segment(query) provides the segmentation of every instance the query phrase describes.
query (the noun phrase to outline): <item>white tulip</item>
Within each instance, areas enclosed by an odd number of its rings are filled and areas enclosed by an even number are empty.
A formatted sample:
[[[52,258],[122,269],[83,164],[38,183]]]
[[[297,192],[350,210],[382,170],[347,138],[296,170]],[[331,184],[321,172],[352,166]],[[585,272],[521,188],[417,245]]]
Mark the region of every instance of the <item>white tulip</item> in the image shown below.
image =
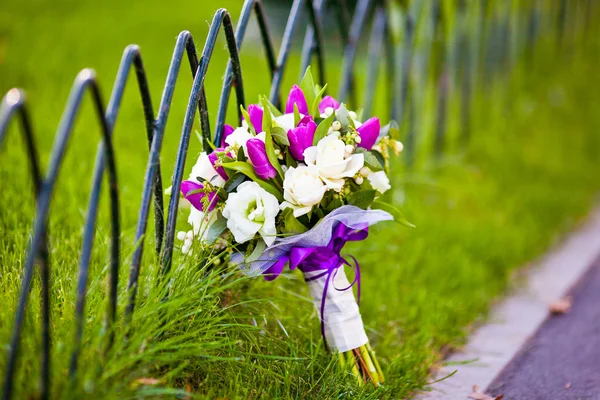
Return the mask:
[[[368,179],[372,187],[380,193],[382,194],[391,188],[390,182],[387,176],[384,171],[376,171],[378,172],[373,172],[367,175],[367,179]]]
[[[294,113],[289,113],[274,118],[276,125],[284,129],[286,133],[290,130],[294,128],[295,128],[295,120]],[[302,116],[304,115],[300,114],[300,118],[304,117]]]
[[[301,165],[296,168],[290,167],[286,172],[283,184],[285,201],[281,204],[281,209],[290,208],[294,209],[293,213],[296,218],[307,213],[312,209],[312,206],[319,204],[328,188],[319,177],[318,171],[315,166],[309,166]]]
[[[318,142],[317,146],[308,147],[304,152],[305,161],[307,165],[316,167],[321,178],[329,189],[340,191],[344,183],[344,178],[353,177],[364,165],[364,155],[355,153],[347,157],[345,155],[346,144],[336,136],[331,135],[325,137]]]
[[[241,184],[237,187],[237,192],[229,194],[223,210],[223,215],[227,220],[227,226],[234,236],[236,242],[243,243],[252,239],[256,233],[260,234],[268,247],[274,242],[276,236],[275,218],[279,211],[279,204],[277,198],[263,189],[255,182],[248,181]]]

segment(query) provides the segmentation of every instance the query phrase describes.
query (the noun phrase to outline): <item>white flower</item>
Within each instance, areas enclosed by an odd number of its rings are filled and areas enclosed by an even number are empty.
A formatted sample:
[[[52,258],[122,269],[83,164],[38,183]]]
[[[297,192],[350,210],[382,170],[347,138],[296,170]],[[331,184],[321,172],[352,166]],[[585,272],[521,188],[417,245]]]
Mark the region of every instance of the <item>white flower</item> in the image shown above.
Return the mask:
[[[203,183],[197,178],[199,177],[209,182],[214,186],[224,186],[225,181],[217,172],[210,161],[206,152],[202,152],[199,156],[197,162],[193,167],[188,179],[199,183]]]
[[[280,127],[284,129],[286,133],[290,130],[294,128],[295,128],[295,122],[294,113],[289,113],[274,118],[276,124]],[[304,115],[300,114],[300,118],[304,117],[302,116]]]
[[[245,156],[248,156],[247,149],[246,145],[248,140],[255,138],[262,140],[264,142],[266,138],[266,133],[262,132],[255,136],[249,131],[246,124],[243,124],[246,126],[238,127],[225,139],[225,143],[230,146],[237,149],[243,148]]]
[[[296,218],[307,213],[312,209],[312,206],[319,204],[328,188],[322,181],[319,176],[316,166],[307,166],[301,165],[296,168],[290,167],[286,172],[283,184],[285,201],[281,205],[281,209],[290,208],[294,208],[293,214]]]
[[[194,237],[198,237],[201,242],[205,242],[207,237],[208,231],[211,225],[216,221],[217,217],[217,213],[213,211],[206,213],[195,208],[191,207],[190,214],[188,218],[188,223],[192,226]]]
[[[244,182],[237,187],[237,193],[230,193],[223,211],[223,215],[227,220],[227,226],[234,236],[236,242],[243,243],[252,239],[256,233],[260,234],[268,247],[274,242],[276,233],[275,218],[279,211],[279,204],[277,198],[263,189],[255,182]]]
[[[325,137],[318,142],[317,146],[308,147],[304,152],[305,161],[307,165],[314,165],[318,170],[319,175],[328,188],[340,191],[344,183],[344,178],[352,177],[364,166],[364,155],[355,153],[345,158],[345,143],[336,136],[331,135]]]
[[[391,188],[390,182],[387,176],[384,171],[376,171],[378,172],[373,172],[367,175],[367,179],[368,179],[372,187],[382,194]]]

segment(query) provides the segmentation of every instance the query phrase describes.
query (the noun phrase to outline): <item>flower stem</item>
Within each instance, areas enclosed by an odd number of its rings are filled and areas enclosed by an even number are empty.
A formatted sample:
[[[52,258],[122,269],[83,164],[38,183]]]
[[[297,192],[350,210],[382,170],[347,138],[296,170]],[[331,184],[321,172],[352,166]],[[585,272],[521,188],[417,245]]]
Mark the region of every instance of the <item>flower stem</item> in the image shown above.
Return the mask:
[[[379,363],[371,346],[367,342],[367,344],[340,354],[339,360],[341,368],[350,368],[352,373],[356,378],[359,385],[363,384],[370,381],[376,386],[381,385],[384,381],[384,376]]]

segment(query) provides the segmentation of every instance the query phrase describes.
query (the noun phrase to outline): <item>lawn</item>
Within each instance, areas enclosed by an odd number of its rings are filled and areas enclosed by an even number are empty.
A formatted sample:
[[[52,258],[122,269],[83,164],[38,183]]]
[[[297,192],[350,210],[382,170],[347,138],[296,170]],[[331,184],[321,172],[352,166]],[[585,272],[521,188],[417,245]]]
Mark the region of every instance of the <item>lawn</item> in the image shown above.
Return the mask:
[[[400,206],[417,229],[384,223],[372,230],[368,240],[347,246],[347,252],[358,256],[362,270],[362,313],[369,335],[384,366],[387,382],[382,388],[357,387],[339,371],[320,341],[318,317],[299,273],[286,274],[274,282],[245,278],[236,272],[218,268],[206,271],[195,260],[176,255],[169,285],[155,285],[158,267],[152,255],[153,235],[150,222],[136,311],[129,327],[119,321],[115,346],[108,352],[102,350],[106,333],[102,328],[107,293],[106,278],[109,241],[108,203],[104,192],[90,275],[83,348],[77,381],[66,379],[73,345],[75,292],[82,230],[99,132],[89,102],[81,111],[52,204],[50,224],[53,355],[53,398],[134,398],[164,395],[226,398],[404,398],[428,385],[430,373],[449,349],[460,347],[471,327],[484,320],[489,306],[515,282],[513,271],[531,261],[581,220],[594,203],[600,186],[596,171],[600,148],[600,91],[593,90],[600,82],[593,66],[599,62],[599,43],[592,41],[595,32],[589,32],[586,41],[580,39],[557,60],[553,40],[541,41],[533,63],[517,62],[510,79],[502,76],[475,97],[472,140],[465,149],[456,144],[456,107],[451,107],[449,150],[436,162],[430,155],[432,131],[418,131],[418,167],[406,170],[402,157],[396,162],[388,200]],[[43,165],[47,163],[55,131],[75,75],[83,67],[94,67],[107,100],[123,48],[132,42],[140,45],[156,110],[177,33],[188,28],[200,48],[216,7],[227,7],[236,19],[242,1],[99,2],[7,0],[0,11],[0,92],[15,86],[26,88]],[[0,278],[2,309],[0,313],[0,343],[6,348],[10,335],[35,205],[21,138],[13,127],[0,154]],[[124,287],[134,243],[134,231],[148,153],[142,112],[136,91],[130,83],[114,132],[121,200],[122,252],[120,314],[126,302]],[[30,299],[15,386],[17,399],[38,391],[39,358],[40,288],[36,280]],[[187,67],[183,65],[167,126],[161,159],[165,183],[170,180],[191,80]],[[260,46],[248,40],[241,53],[248,100],[269,89],[267,65]],[[209,69],[206,85],[210,111],[215,113],[227,54],[222,40]],[[337,88],[341,52],[332,44],[327,61],[332,87]],[[283,88],[292,85],[299,73],[298,54],[292,55]],[[201,150],[199,141],[192,140],[189,160]],[[433,121],[432,104],[424,110],[424,122]],[[381,111],[386,96],[379,96],[374,108]],[[186,230],[184,210],[177,228]],[[5,371],[5,356],[1,356],[0,371]]]

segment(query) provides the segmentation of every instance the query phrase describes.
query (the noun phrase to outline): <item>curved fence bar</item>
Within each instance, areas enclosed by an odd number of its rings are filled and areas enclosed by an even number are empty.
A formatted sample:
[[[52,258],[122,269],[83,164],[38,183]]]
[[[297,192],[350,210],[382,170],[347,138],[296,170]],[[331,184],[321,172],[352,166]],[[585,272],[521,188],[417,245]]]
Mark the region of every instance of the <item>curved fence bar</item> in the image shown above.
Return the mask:
[[[358,49],[358,44],[366,23],[368,15],[370,14],[373,0],[358,0],[358,1],[351,24],[351,28],[345,50],[341,79],[341,85],[338,97],[338,101],[344,101],[348,98],[352,82],[353,69],[356,56]]]
[[[300,67],[300,80],[310,64],[313,55],[315,55],[317,60],[319,75],[319,81],[322,86],[327,82],[326,77],[323,45],[322,22],[321,24],[323,10],[325,4],[325,0],[316,0],[316,4],[313,5],[311,1],[309,0],[306,3],[310,24],[306,30],[302,53]]]
[[[81,263],[76,306],[76,326],[77,332],[75,341],[76,347],[72,353],[70,373],[73,377],[76,371],[83,326],[83,315],[89,265],[95,232],[100,194],[105,165],[105,143],[100,143],[98,151],[92,180],[91,191],[84,231],[84,240],[81,255]],[[105,117],[108,131],[112,135],[129,73],[133,66],[135,69],[145,117],[148,143],[150,148],[153,135],[153,126],[154,114],[146,77],[139,48],[138,46],[132,45],[125,49],[112,93],[107,108]],[[118,276],[118,264],[111,263],[111,267],[109,287],[109,304],[106,323],[109,337],[108,346],[112,344],[114,333],[109,327],[116,319]],[[162,242],[163,222],[162,184],[158,172],[154,187],[154,196],[157,251],[159,251]],[[160,165],[157,165],[157,171],[160,171]]]
[[[240,63],[231,17],[226,9],[220,9],[215,13],[202,53],[190,95],[182,130],[172,181],[172,189],[178,193],[181,185],[193,122],[196,109],[195,105],[200,98],[210,59],[222,24],[223,27],[234,75],[238,109],[245,105]],[[175,195],[170,197],[165,237],[165,246],[161,257],[162,273],[170,271],[174,243],[176,218],[178,209],[179,196]],[[199,110],[201,120],[208,124],[208,110],[205,103]],[[204,149],[210,148],[207,139],[210,133],[203,130]]]
[[[126,318],[130,318],[134,308],[144,246],[144,238],[148,221],[150,204],[152,193],[152,183],[157,179],[160,153],[166,124],[173,96],[174,90],[184,53],[184,51],[187,55],[193,77],[195,76],[198,65],[196,50],[192,36],[189,31],[184,31],[179,34],[169,68],[158,111],[158,115],[153,125],[153,136],[144,181],[141,204],[136,227],[135,238],[136,246],[132,258],[127,288],[129,297],[125,312]]]
[[[558,47],[568,46],[574,40],[576,21],[587,20],[595,5],[589,1],[573,6],[565,0],[510,2],[453,2],[417,0],[411,1],[358,0],[352,13],[345,0],[293,0],[277,56],[267,22],[264,1],[245,0],[235,31],[228,10],[220,9],[215,13],[199,59],[191,33],[183,30],[177,38],[158,108],[155,115],[140,49],[135,44],[125,48],[106,109],[103,104],[94,71],[85,69],[77,76],[57,130],[46,175],[41,168],[24,92],[13,88],[3,99],[0,108],[0,150],[4,144],[10,122],[18,118],[25,143],[37,204],[31,241],[27,250],[7,356],[2,399],[10,399],[16,391],[13,384],[19,361],[19,350],[36,263],[40,269],[41,291],[41,339],[40,398],[49,399],[51,386],[50,275],[48,222],[52,197],[78,112],[86,92],[90,91],[102,134],[96,156],[79,259],[75,306],[75,329],[69,367],[72,379],[78,378],[85,325],[85,304],[98,217],[103,175],[107,172],[111,228],[108,279],[108,305],[102,339],[106,350],[115,342],[114,325],[117,320],[120,221],[118,183],[112,135],[119,114],[126,85],[134,69],[141,102],[149,151],[134,238],[135,245],[130,264],[125,301],[125,322],[129,322],[135,307],[150,209],[154,206],[155,258],[163,275],[171,269],[180,189],[195,115],[198,110],[204,150],[220,144],[232,87],[236,87],[237,121],[242,122],[240,107],[246,104],[239,54],[251,16],[254,12],[272,81],[269,96],[271,102],[280,106],[280,91],[298,25],[307,18],[299,65],[302,73],[313,61],[317,64],[320,85],[326,83],[324,30],[339,30],[343,59],[338,100],[348,101],[358,109],[356,90],[357,65],[366,65],[363,102],[365,118],[371,116],[383,62],[385,67],[387,100],[391,117],[400,123],[408,165],[414,164],[422,126],[415,124],[415,114],[420,118],[428,89],[433,93],[432,156],[441,156],[453,135],[446,134],[447,125],[452,126],[452,105],[457,104],[460,111],[456,119],[460,128],[460,143],[467,143],[472,135],[470,127],[474,96],[501,79],[507,80],[518,57],[533,58],[536,45],[546,33],[555,34]],[[165,222],[160,156],[165,130],[184,53],[187,57],[193,79],[175,160],[167,218]],[[213,136],[211,132],[204,82],[221,27],[225,36],[229,57],[225,72]],[[335,13],[338,29],[324,19],[328,12]],[[363,44],[368,46],[368,57],[358,57]]]
[[[260,0],[246,0],[243,7],[238,24],[237,24],[235,36],[239,52],[241,48],[251,13],[254,9],[255,12],[268,65],[272,79],[276,66],[276,59],[271,40],[263,6]],[[233,75],[231,60],[229,60],[226,69],[224,81],[220,99],[214,138],[214,144],[218,147],[221,142],[221,138],[223,131],[231,87],[234,82],[234,73]]]
[[[5,398],[11,397],[19,347],[21,330],[23,326],[25,311],[33,274],[33,269],[37,250],[44,244],[49,209],[54,187],[66,152],[68,141],[71,135],[74,122],[82,102],[83,96],[87,90],[91,91],[94,106],[97,112],[102,130],[102,137],[106,147],[106,157],[108,169],[111,216],[111,272],[119,265],[119,231],[118,188],[115,162],[111,139],[104,115],[104,108],[93,70],[86,69],[79,73],[68,100],[67,107],[59,125],[48,168],[48,172],[43,182],[37,201],[37,210],[34,227],[34,231],[26,262],[10,345],[8,353],[3,392]],[[80,266],[82,270],[88,267],[82,263]],[[79,344],[75,343],[76,349]]]
[[[41,191],[43,180],[31,122],[27,109],[25,93],[18,89],[11,89],[3,99],[0,108],[0,149],[2,149],[6,136],[9,123],[14,115],[18,114],[27,152],[32,177],[34,193],[36,200]],[[39,264],[42,287],[41,301],[42,319],[41,339],[42,343],[41,370],[41,384],[40,397],[44,399],[48,398],[50,379],[50,355],[51,347],[50,324],[50,303],[49,284],[50,280],[49,265],[49,256],[46,227],[44,227],[39,246],[37,250],[31,249],[34,257],[36,256]],[[18,355],[15,348],[15,357]],[[9,367],[7,362],[7,375]],[[7,396],[11,396],[9,391]]]

